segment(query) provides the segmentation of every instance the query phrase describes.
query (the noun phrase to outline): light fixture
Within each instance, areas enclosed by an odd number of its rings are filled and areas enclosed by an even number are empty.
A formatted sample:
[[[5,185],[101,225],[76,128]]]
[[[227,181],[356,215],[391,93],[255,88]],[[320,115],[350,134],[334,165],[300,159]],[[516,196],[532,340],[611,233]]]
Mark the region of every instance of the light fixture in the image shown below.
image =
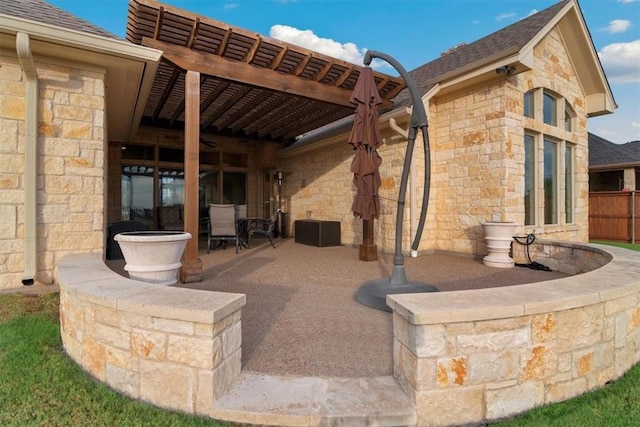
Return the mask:
[[[508,76],[512,75],[516,70],[516,68],[512,66],[508,65],[507,65],[499,67],[495,70],[497,74],[505,74]]]

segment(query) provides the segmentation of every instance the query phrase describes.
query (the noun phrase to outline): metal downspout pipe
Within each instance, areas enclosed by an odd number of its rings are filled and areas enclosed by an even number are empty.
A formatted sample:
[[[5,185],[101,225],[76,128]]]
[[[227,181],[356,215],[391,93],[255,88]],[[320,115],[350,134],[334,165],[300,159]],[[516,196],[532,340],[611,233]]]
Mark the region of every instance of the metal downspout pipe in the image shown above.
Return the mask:
[[[36,195],[37,189],[36,185],[37,179],[37,127],[38,105],[38,77],[31,50],[29,34],[19,32],[16,36],[16,52],[26,77],[26,85],[25,106],[26,110],[25,125],[25,152],[24,185],[25,196],[24,201],[24,271],[22,285],[31,285],[35,282],[37,249],[36,230]]]
[[[417,218],[415,198],[416,184],[416,167],[413,161],[410,166],[409,181],[409,192],[410,196],[409,201],[409,211],[410,233],[412,239],[416,236]],[[402,129],[394,118],[389,118],[389,127],[398,134],[405,138],[408,138],[408,130]],[[413,258],[417,257],[417,251],[412,248],[410,253]]]

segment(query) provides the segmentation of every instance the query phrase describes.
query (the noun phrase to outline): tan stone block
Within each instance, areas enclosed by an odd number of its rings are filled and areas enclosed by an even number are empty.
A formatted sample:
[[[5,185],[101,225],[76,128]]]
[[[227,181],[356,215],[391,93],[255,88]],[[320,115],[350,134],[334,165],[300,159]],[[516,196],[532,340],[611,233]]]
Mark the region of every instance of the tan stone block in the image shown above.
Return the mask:
[[[84,337],[82,344],[82,365],[92,376],[101,381],[105,381],[106,371],[106,354],[104,345],[90,337]]]
[[[165,334],[143,330],[133,329],[131,332],[131,342],[132,354],[139,356],[145,359],[150,359],[158,361],[163,361],[166,357],[165,350],[167,338]]]
[[[224,359],[220,365],[213,371],[213,398],[216,399],[226,392],[240,375],[241,369],[241,349],[239,349],[229,357]]]
[[[153,329],[154,329],[160,332],[165,332],[173,334],[193,335],[194,329],[194,324],[193,322],[177,320],[160,318],[154,318],[153,321]]]
[[[24,154],[11,154],[7,153],[0,156],[0,172],[4,175],[14,174],[19,175],[24,173]]]
[[[149,330],[153,329],[153,320],[150,316],[133,313],[124,311],[120,311],[120,322],[119,326],[122,330],[127,331],[131,331],[134,329],[144,329]]]
[[[222,344],[223,350],[222,354],[224,358],[228,357],[241,347],[242,341],[241,326],[241,322],[237,322],[225,330],[222,334]]]
[[[17,214],[15,206],[6,206],[0,205],[0,239],[13,239],[17,237]]]
[[[125,350],[109,346],[106,346],[106,360],[108,365],[116,366],[128,370],[132,369],[131,357],[131,353],[129,350]]]
[[[193,413],[194,395],[196,381],[196,371],[187,367],[177,366],[165,363],[160,363],[149,360],[140,360],[140,398],[152,404],[189,413]]]
[[[78,107],[74,105],[66,105],[55,104],[53,107],[53,117],[57,120],[69,120],[81,122],[93,122],[93,112],[91,109]]]
[[[582,394],[587,391],[587,382],[585,378],[577,378],[572,380],[558,383],[552,385],[547,388],[547,392],[545,398],[545,403],[553,403],[563,401]]]
[[[425,391],[417,393],[416,400],[417,426],[443,426],[469,424],[480,423],[485,417],[483,387],[457,387],[432,391]]]
[[[139,373],[128,371],[118,366],[107,364],[106,371],[106,381],[109,386],[123,394],[132,398],[137,399],[139,396]]]
[[[79,142],[74,140],[66,139],[52,139],[45,142],[42,146],[45,155],[56,156],[60,157],[75,156],[79,156],[80,154]]]
[[[0,95],[24,98],[26,93],[26,86],[23,82],[7,81],[2,81],[2,84],[0,86]]]
[[[98,341],[107,345],[126,350],[130,348],[130,334],[118,328],[100,323],[95,323],[88,329],[87,333],[89,333]]]
[[[468,384],[472,385],[513,380],[518,377],[520,366],[520,356],[518,352],[508,350],[500,352],[471,354],[468,357]]]
[[[604,319],[604,309],[602,304],[595,305],[559,312],[556,315],[557,322],[558,352],[570,351],[577,348],[586,347],[598,343],[601,339],[603,333]]]
[[[71,106],[72,105],[83,107],[94,110],[104,110],[104,98],[100,96],[89,95],[85,94],[76,93],[72,93],[69,98]]]
[[[492,420],[509,417],[528,410],[543,404],[545,399],[543,383],[538,381],[529,381],[515,385],[499,389],[487,390],[485,394],[486,402],[486,416],[488,420]]]
[[[168,360],[192,367],[210,369],[218,365],[222,359],[222,340],[218,337],[212,339],[173,335],[169,335],[168,340],[166,360]]]
[[[556,318],[554,313],[545,313],[547,314],[538,315],[531,317],[532,338],[532,342],[536,344],[548,342],[554,340],[556,336],[557,324]]]
[[[451,358],[438,359],[436,369],[436,383],[438,387],[446,387],[455,385],[460,386],[465,385],[467,382],[468,371],[467,370],[467,358],[463,356]]]
[[[555,375],[558,371],[558,356],[553,345],[538,345],[526,351],[523,357],[523,365],[520,376],[522,381],[533,379],[543,379]]]
[[[605,315],[610,316],[627,310],[636,308],[636,302],[635,298],[624,297],[611,300],[605,302]]]
[[[25,102],[24,98],[13,96],[2,96],[0,99],[0,117],[7,119],[25,120],[26,111],[25,106]]]
[[[93,134],[93,125],[84,123],[66,120],[63,124],[63,137],[73,139],[88,139],[92,138]]]

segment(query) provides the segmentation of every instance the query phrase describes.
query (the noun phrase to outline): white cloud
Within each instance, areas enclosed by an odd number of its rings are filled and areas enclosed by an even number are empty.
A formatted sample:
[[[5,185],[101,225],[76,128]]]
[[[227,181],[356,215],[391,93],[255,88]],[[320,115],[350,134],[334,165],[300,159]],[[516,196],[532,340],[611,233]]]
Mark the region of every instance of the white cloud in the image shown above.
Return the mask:
[[[512,18],[516,16],[516,13],[510,12],[511,13],[506,13],[500,14],[494,19],[499,22],[509,18]]]
[[[273,25],[270,30],[270,36],[276,39],[290,43],[346,61],[359,65],[363,64],[364,53],[366,52],[366,48],[359,48],[353,43],[342,43],[326,38],[322,38],[316,35],[310,30],[301,30],[290,26],[282,25]],[[372,64],[373,68],[377,64]]]
[[[528,14],[527,17],[531,16],[539,12],[540,11],[536,9],[532,9]]]
[[[632,128],[638,129],[640,132],[640,122],[636,121],[632,121],[631,124]]]
[[[615,19],[617,20],[610,21],[608,26],[599,30],[608,32],[612,34],[621,33],[626,31],[632,26],[631,21],[627,20],[619,19]]]
[[[238,4],[234,3],[228,3],[223,5],[223,9],[228,9],[226,10],[233,9],[234,9],[238,7]]]
[[[613,83],[640,83],[640,39],[631,42],[623,43],[615,43],[605,46],[598,54],[609,79]]]
[[[639,0],[618,0],[618,2],[623,3],[632,3],[637,1]]]

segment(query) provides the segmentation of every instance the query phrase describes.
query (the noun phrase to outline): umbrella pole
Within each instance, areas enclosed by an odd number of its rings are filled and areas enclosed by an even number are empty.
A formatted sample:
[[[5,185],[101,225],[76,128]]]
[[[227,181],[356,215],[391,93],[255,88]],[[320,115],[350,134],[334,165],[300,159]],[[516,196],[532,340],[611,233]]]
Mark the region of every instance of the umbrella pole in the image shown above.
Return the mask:
[[[391,277],[367,282],[358,289],[356,299],[361,303],[377,309],[391,312],[390,308],[386,303],[386,296],[391,294],[417,293],[438,291],[437,287],[420,282],[408,281],[404,265],[404,257],[402,251],[402,229],[407,185],[414,147],[418,129],[422,129],[423,135],[426,135],[427,121],[426,112],[420,96],[414,83],[404,68],[393,58],[383,53],[374,51],[366,51],[364,62],[368,67],[374,57],[382,59],[388,62],[398,71],[405,81],[411,94],[413,106],[407,146],[399,192],[396,220],[396,226],[394,264]],[[426,213],[428,202],[423,200],[421,219]],[[419,228],[415,241],[419,241],[423,228]],[[427,179],[425,185],[430,184]]]
[[[374,261],[378,259],[377,252],[377,247],[374,242],[374,219],[372,218],[368,220],[364,219],[363,222],[363,242],[359,248],[359,259],[363,261]]]

